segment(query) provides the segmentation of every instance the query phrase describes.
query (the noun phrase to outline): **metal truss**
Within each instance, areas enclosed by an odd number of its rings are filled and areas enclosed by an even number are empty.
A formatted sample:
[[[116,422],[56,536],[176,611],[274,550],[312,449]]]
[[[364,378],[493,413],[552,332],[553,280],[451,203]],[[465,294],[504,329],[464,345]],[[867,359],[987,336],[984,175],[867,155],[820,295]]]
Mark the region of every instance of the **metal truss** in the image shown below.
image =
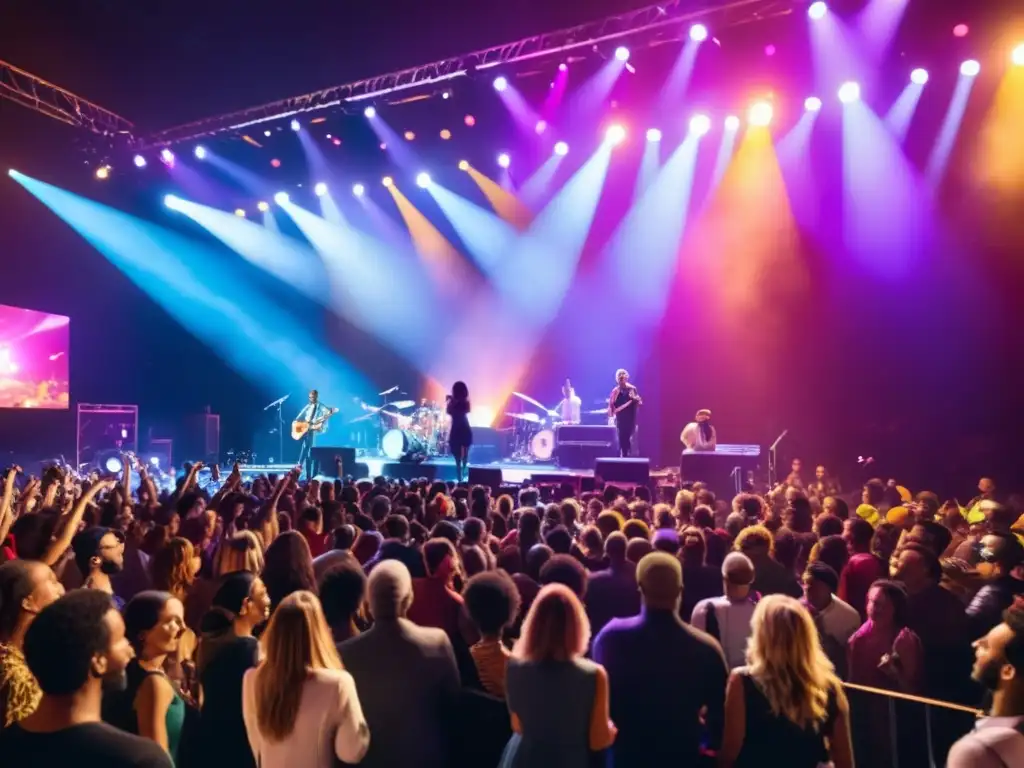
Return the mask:
[[[124,118],[68,91],[31,74],[0,59],[0,97],[77,128],[82,128],[95,134],[110,137],[120,137],[129,142],[133,141],[134,125]]]
[[[747,23],[790,13],[795,7],[806,5],[808,0],[734,0],[727,2],[708,0],[701,4],[688,0],[670,1],[568,28],[402,70],[330,87],[319,91],[192,122],[156,132],[143,138],[142,143],[147,146],[161,146],[240,131],[251,126],[300,114],[345,107],[349,104],[371,99],[386,101],[393,93],[396,97],[413,88],[424,88],[494,67],[559,56],[628,38],[634,48],[654,45],[679,38],[689,22],[714,20],[716,28]]]

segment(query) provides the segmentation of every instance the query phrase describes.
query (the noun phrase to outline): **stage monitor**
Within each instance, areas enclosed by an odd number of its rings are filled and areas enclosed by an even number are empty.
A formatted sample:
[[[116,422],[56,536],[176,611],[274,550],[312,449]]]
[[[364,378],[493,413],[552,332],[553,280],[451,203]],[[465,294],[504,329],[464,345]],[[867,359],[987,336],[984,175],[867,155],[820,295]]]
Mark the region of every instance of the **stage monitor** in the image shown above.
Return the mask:
[[[5,305],[0,305],[0,408],[68,409],[69,405],[69,317]]]

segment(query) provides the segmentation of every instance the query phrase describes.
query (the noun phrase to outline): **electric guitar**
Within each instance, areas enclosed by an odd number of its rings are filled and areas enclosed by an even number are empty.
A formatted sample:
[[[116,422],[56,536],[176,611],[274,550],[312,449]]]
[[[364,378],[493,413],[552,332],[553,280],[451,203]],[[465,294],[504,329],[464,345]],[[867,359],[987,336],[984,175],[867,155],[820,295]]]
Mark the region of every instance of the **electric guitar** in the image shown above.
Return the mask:
[[[308,431],[321,431],[326,421],[332,416],[340,410],[337,408],[329,408],[325,414],[311,421],[303,420],[294,420],[291,425],[291,436],[293,440],[301,440]]]

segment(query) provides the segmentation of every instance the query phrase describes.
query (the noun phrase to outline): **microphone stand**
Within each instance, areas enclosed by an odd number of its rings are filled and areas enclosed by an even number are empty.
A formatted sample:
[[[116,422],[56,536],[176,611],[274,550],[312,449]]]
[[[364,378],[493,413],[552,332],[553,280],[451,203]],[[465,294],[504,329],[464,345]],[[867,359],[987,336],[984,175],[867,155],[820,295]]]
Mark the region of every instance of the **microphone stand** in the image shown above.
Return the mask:
[[[284,464],[284,453],[283,448],[284,444],[283,437],[283,432],[284,422],[282,410],[283,403],[291,396],[287,394],[264,407],[264,412],[272,408],[276,408],[277,412],[277,430],[279,438],[279,448],[278,461]]]
[[[769,449],[768,476],[768,481],[769,489],[773,489],[777,481],[777,449],[779,445],[788,433],[788,429],[784,429],[782,433],[778,436]]]

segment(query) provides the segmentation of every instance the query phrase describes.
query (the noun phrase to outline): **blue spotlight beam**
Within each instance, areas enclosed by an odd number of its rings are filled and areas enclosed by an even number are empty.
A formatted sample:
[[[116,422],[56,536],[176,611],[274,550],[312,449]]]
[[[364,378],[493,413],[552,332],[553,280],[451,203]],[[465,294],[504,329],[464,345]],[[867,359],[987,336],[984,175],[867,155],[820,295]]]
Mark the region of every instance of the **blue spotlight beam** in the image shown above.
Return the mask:
[[[960,74],[949,106],[943,120],[938,136],[927,161],[925,175],[933,190],[938,187],[945,173],[963,119],[976,77]]]
[[[487,275],[497,269],[501,259],[514,245],[518,232],[510,225],[492,212],[477,205],[434,182],[428,189],[442,211],[452,224],[460,240],[464,243],[479,266]]]

